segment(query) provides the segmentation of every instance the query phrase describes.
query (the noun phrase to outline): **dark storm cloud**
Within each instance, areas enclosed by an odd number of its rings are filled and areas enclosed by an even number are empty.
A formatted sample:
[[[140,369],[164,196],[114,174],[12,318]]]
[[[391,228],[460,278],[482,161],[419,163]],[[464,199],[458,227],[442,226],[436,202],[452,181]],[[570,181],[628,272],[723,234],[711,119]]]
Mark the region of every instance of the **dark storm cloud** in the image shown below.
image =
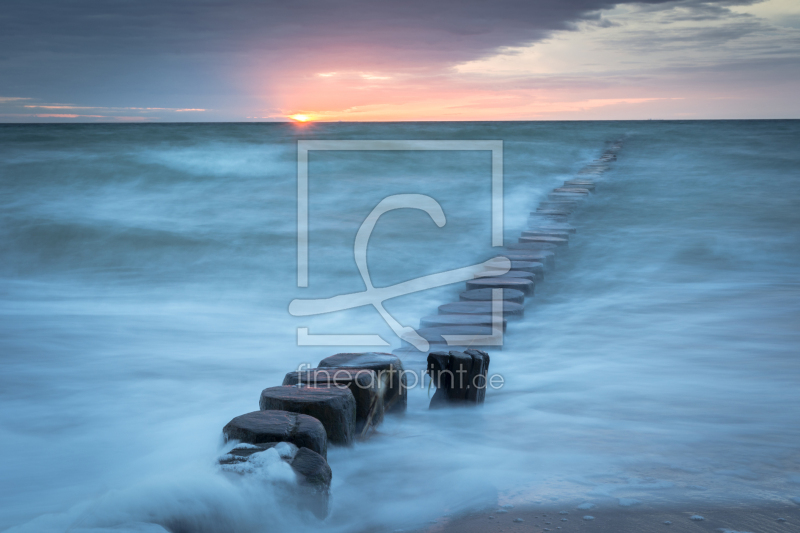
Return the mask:
[[[224,57],[233,54],[261,54],[311,62],[337,55],[344,64],[351,58],[374,65],[455,62],[478,57],[499,47],[519,45],[540,39],[550,31],[568,28],[570,23],[616,3],[605,0],[537,0],[513,1],[459,0],[437,1],[334,1],[308,0],[271,2],[247,0],[229,1],[119,1],[97,0],[52,1],[6,0],[0,13],[0,48],[4,52],[1,65],[19,67],[18,75],[44,67],[52,67],[69,76],[58,64],[59,60],[71,62],[70,66],[97,67],[103,70],[119,68],[136,57],[203,57],[203,62],[224,62]]]
[[[469,55],[492,48],[518,44],[537,39],[550,30],[565,28],[568,22],[615,3],[604,0],[559,0],[513,1],[459,0],[433,1],[373,1],[355,0],[341,1],[307,0],[274,2],[246,0],[230,1],[126,1],[90,0],[38,2],[12,0],[4,2],[0,17],[1,37],[6,54],[36,51],[83,53],[158,53],[233,52],[261,43],[273,46],[312,47],[322,44],[341,46],[369,44],[382,48],[425,49],[434,55],[454,53]]]

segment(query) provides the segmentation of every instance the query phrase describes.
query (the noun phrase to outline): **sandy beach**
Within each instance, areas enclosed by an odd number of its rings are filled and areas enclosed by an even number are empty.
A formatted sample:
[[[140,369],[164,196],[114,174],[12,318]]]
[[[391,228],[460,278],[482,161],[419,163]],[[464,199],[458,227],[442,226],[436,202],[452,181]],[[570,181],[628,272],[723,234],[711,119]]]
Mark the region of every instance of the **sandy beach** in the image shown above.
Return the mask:
[[[452,519],[444,518],[438,523],[421,531],[428,533],[521,533],[526,532],[593,533],[648,533],[652,532],[675,533],[786,533],[800,531],[800,507],[790,503],[745,503],[725,505],[687,504],[678,506],[653,506],[641,505],[627,508],[615,507],[597,507],[590,509],[579,509],[575,506],[555,507],[544,505],[512,508],[499,513],[492,510]]]

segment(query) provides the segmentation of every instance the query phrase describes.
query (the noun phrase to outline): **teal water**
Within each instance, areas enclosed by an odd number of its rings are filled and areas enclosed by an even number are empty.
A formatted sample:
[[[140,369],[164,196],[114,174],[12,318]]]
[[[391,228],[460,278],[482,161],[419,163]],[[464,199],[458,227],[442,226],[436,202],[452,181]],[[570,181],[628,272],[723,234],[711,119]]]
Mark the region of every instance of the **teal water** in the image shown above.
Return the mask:
[[[60,125],[0,126],[0,529],[23,531],[164,531],[163,524],[184,524],[180,531],[389,530],[408,527],[492,503],[592,502],[598,505],[692,501],[800,501],[799,437],[800,209],[800,122],[787,121],[647,122],[324,124]],[[353,238],[364,217],[385,195],[426,193],[442,204],[448,223],[439,229],[422,212],[396,211],[383,216],[370,241],[369,264],[376,287],[470,264],[482,259],[490,244],[490,160],[487,152],[312,153],[310,168],[310,287],[296,287],[296,140],[301,139],[503,139],[506,240],[514,242],[539,198],[599,154],[608,141],[623,137],[625,147],[587,205],[572,220],[579,229],[568,255],[537,289],[522,321],[510,324],[504,349],[493,353],[491,370],[507,380],[475,414],[428,412],[426,390],[411,390],[407,416],[387,420],[378,436],[351,449],[332,448],[328,458],[334,472],[331,515],[323,525],[295,514],[265,478],[233,483],[215,470],[221,427],[233,416],[257,409],[260,389],[281,383],[284,373],[343,349],[296,346],[297,326],[312,332],[378,334],[398,347],[399,341],[371,307],[304,319],[290,316],[286,307],[293,298],[325,297],[364,289],[353,260]],[[408,326],[458,296],[460,284],[387,301],[387,309]]]

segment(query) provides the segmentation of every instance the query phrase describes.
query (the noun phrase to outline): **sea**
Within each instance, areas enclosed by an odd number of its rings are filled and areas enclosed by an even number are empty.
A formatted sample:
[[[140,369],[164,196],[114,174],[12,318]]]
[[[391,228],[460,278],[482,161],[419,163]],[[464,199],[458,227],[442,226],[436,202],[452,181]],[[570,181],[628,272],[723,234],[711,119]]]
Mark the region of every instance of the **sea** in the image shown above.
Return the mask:
[[[341,532],[414,530],[456,516],[504,505],[564,508],[800,503],[800,121],[483,122],[0,125],[0,530],[18,532]],[[328,460],[333,472],[329,515],[322,521],[289,502],[273,472],[234,477],[221,472],[216,460],[225,449],[221,428],[235,416],[257,410],[260,390],[281,384],[284,374],[338,352],[396,350],[402,342],[372,305],[298,318],[287,310],[294,299],[327,298],[366,290],[354,258],[355,233],[377,204],[393,194],[421,194],[436,200],[447,220],[441,227],[420,209],[396,209],[379,217],[366,251],[371,284],[383,287],[482,262],[493,249],[492,152],[472,149],[432,150],[313,150],[308,153],[308,286],[298,275],[298,142],[312,140],[502,141],[502,229],[505,243],[516,242],[538,202],[617,141],[623,143],[616,160],[597,180],[597,190],[570,220],[578,230],[526,304],[524,318],[509,322],[502,349],[491,350],[490,373],[502,376],[502,387],[488,389],[483,407],[428,410],[432,391],[423,383],[410,390],[406,414],[388,417],[370,439],[350,447],[329,447]],[[383,303],[400,325],[415,327],[442,304],[458,300],[463,282],[398,296]],[[306,345],[298,331],[314,335],[378,335],[385,346]]]

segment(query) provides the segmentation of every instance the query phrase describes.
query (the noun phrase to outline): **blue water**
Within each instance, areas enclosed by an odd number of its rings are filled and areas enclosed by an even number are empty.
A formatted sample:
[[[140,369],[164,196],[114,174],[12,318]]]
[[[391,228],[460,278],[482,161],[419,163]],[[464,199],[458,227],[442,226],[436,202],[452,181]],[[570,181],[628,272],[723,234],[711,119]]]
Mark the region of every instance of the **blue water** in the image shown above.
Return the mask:
[[[185,531],[347,531],[403,529],[493,503],[590,502],[600,505],[665,504],[680,502],[800,502],[800,426],[800,284],[800,125],[797,121],[647,122],[326,124],[58,125],[0,125],[0,529],[30,531],[163,531],[159,524],[185,524]],[[438,229],[424,212],[396,211],[383,216],[370,241],[369,260],[373,281],[378,287],[478,262],[490,248],[490,160],[488,152],[312,152],[310,167],[310,287],[296,286],[296,140],[301,139],[503,139],[506,240],[514,242],[540,197],[600,154],[608,141],[624,138],[624,147],[592,197],[572,221],[578,228],[569,253],[536,291],[522,321],[510,323],[504,350],[492,352],[491,371],[505,376],[505,387],[488,393],[485,407],[474,412],[427,411],[428,391],[411,390],[407,416],[387,419],[379,435],[350,449],[332,448],[328,458],[334,473],[330,516],[323,524],[296,514],[267,479],[231,481],[215,470],[222,426],[234,416],[257,409],[259,392],[302,363],[314,363],[339,349],[296,346],[297,327],[316,333],[378,334],[398,347],[399,341],[371,307],[300,319],[287,313],[290,300],[364,290],[353,259],[353,238],[364,217],[385,195],[426,193],[442,204],[448,224]],[[386,308],[409,326],[457,297],[461,284],[392,299]]]

